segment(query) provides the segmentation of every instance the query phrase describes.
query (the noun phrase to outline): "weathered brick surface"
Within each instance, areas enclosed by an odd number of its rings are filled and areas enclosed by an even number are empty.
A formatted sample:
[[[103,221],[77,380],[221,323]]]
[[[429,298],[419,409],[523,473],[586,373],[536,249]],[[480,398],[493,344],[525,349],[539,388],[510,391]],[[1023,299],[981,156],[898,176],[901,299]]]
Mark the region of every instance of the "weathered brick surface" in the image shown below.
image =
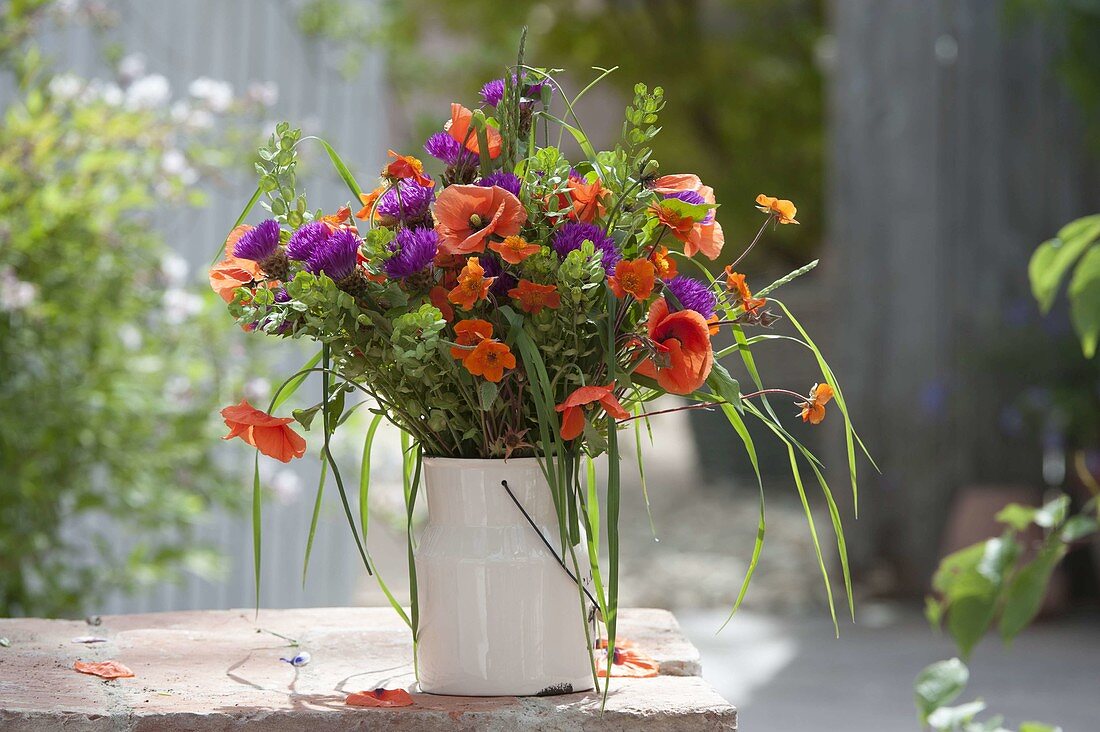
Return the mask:
[[[601,715],[595,693],[540,698],[464,698],[417,694],[411,666],[411,645],[407,629],[389,608],[337,608],[300,610],[250,610],[169,613],[104,617],[102,626],[92,628],[81,621],[0,618],[0,636],[9,638],[12,646],[0,649],[0,730],[253,730],[326,732],[330,730],[386,729],[399,730],[736,730],[736,711],[700,678],[699,654],[680,632],[673,615],[662,610],[622,610],[619,636],[629,638],[661,662],[661,676],[651,679],[613,679],[606,711]],[[357,709],[343,705],[347,693],[381,686],[408,688],[415,698],[415,706],[395,709]],[[134,670],[136,678],[105,681],[72,671],[74,660],[118,660]],[[298,639],[313,659],[298,669],[278,660],[296,651],[265,630]],[[91,634],[106,637],[109,642],[90,646],[73,643],[72,638]]]

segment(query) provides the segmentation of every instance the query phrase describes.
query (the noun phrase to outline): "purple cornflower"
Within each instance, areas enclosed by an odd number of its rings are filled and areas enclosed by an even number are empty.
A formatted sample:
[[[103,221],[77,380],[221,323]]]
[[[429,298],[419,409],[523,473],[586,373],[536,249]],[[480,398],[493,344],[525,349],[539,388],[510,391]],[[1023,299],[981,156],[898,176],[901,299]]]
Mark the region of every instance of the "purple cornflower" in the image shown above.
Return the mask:
[[[682,309],[693,310],[700,314],[704,319],[708,319],[715,314],[717,299],[710,287],[699,281],[684,275],[680,275],[664,283],[679,305],[674,302],[670,302],[674,309],[680,310]]]
[[[392,254],[383,264],[382,268],[386,275],[393,279],[403,279],[419,273],[431,264],[437,252],[437,236],[434,230],[426,228],[406,229],[399,230],[394,240],[386,246]]]
[[[375,210],[377,215],[388,219],[420,222],[424,220],[430,205],[434,199],[434,187],[424,187],[412,180],[402,180],[398,183],[399,189],[391,188],[387,190],[380,196]]]
[[[246,232],[235,244],[233,254],[237,257],[254,261],[261,262],[275,254],[278,250],[280,235],[280,228],[278,222],[274,219],[268,219]]]
[[[289,241],[286,252],[289,259],[300,261],[307,261],[319,245],[331,236],[331,230],[325,222],[315,221],[304,225],[294,232]]]
[[[663,198],[668,199],[674,198],[693,205],[704,205],[706,202],[702,195],[695,191],[689,190],[684,190],[666,194]],[[709,209],[703,220],[698,223],[709,224],[714,218],[714,209]]]
[[[471,165],[477,160],[476,156],[446,132],[437,132],[429,137],[424,146],[425,151],[430,155],[450,166],[465,165]]]
[[[508,291],[518,285],[518,281],[515,276],[505,271],[499,260],[491,254],[486,253],[479,256],[479,262],[484,270],[484,276],[496,278],[490,288],[490,292],[499,298],[505,297]]]
[[[477,181],[476,185],[483,187],[488,187],[497,186],[509,192],[518,197],[522,183],[521,179],[513,173],[501,170],[492,173],[484,177]]]
[[[495,107],[502,101],[504,93],[504,79],[495,79],[484,84],[480,91],[480,95],[485,104]]]
[[[553,235],[552,246],[562,261],[572,251],[580,249],[585,240],[592,241],[596,249],[602,256],[602,266],[609,275],[614,269],[615,264],[621,259],[621,255],[617,249],[614,240],[599,227],[592,223],[572,221],[565,224]]]
[[[354,272],[358,261],[357,255],[362,242],[359,236],[349,229],[339,229],[318,246],[312,254],[306,264],[306,269],[315,274],[323,273],[335,281],[343,280]]]

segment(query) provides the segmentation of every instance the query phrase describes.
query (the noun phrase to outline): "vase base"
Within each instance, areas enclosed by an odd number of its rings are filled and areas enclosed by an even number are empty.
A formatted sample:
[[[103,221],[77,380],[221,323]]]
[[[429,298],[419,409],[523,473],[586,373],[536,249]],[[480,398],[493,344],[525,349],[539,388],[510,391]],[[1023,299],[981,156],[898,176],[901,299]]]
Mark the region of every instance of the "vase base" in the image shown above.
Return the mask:
[[[532,687],[525,689],[517,689],[514,685],[510,688],[502,685],[482,684],[477,685],[461,684],[429,686],[418,684],[419,692],[439,696],[484,697],[531,697],[556,696],[593,691],[595,687],[590,678],[586,680],[574,683],[564,682],[548,684],[537,690]]]

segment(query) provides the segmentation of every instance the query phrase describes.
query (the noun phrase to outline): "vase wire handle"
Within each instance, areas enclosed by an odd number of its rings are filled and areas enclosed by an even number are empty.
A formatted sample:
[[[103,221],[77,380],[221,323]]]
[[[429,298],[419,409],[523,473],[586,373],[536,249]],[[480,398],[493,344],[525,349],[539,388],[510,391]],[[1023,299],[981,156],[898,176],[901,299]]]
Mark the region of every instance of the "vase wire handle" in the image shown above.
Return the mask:
[[[567,575],[582,591],[591,603],[597,614],[599,613],[599,604],[588,589],[567,566],[564,560],[556,551],[510,488],[506,480],[502,480],[501,484],[513,502],[520,511],[532,529]]]

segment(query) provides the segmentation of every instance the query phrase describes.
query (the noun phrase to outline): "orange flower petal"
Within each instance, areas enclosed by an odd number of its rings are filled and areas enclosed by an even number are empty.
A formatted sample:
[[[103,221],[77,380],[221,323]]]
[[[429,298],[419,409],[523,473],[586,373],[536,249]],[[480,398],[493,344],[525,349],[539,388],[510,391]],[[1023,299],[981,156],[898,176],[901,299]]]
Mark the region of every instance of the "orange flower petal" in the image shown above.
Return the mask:
[[[509,192],[497,186],[487,188],[473,185],[453,185],[444,189],[437,198],[434,211],[440,253],[467,255],[484,251],[488,236],[494,235],[504,238],[517,234],[527,218],[526,210],[518,198]]]
[[[116,661],[94,662],[75,661],[73,669],[84,674],[94,675],[105,679],[128,678],[133,678],[135,675],[128,667]]]
[[[221,413],[230,432],[222,438],[227,440],[237,437],[256,448],[264,455],[286,462],[304,455],[306,448],[306,441],[287,425],[295,420],[288,418],[278,418],[252,407],[245,399],[240,404],[224,408]]]
[[[517,361],[506,344],[493,340],[482,340],[465,359],[463,363],[467,370],[474,376],[482,376],[487,380],[495,383],[501,381],[505,370],[515,368]]]
[[[581,435],[583,432],[586,420],[583,410],[579,407],[570,407],[563,410],[560,431],[560,435],[563,440],[568,441],[572,440]]]
[[[389,689],[380,688],[372,690],[356,692],[349,695],[344,702],[349,706],[376,708],[387,708],[412,706],[414,702],[410,694],[403,689]]]
[[[672,313],[663,297],[654,301],[648,314],[647,325],[650,339],[659,347],[665,350],[669,361],[668,365],[662,367],[652,366],[645,371],[639,370],[645,376],[651,371],[661,387],[674,394],[688,394],[699,388],[709,375],[713,364],[713,352],[710,341],[710,326],[700,314],[692,310],[680,310]]]
[[[445,130],[452,138],[461,143],[470,151],[476,154],[480,154],[480,148],[476,132],[472,127],[472,111],[459,103],[451,103],[451,119],[445,124]],[[489,149],[489,156],[494,159],[500,155],[502,144],[502,139],[499,131],[491,125],[486,125],[486,136]]]

